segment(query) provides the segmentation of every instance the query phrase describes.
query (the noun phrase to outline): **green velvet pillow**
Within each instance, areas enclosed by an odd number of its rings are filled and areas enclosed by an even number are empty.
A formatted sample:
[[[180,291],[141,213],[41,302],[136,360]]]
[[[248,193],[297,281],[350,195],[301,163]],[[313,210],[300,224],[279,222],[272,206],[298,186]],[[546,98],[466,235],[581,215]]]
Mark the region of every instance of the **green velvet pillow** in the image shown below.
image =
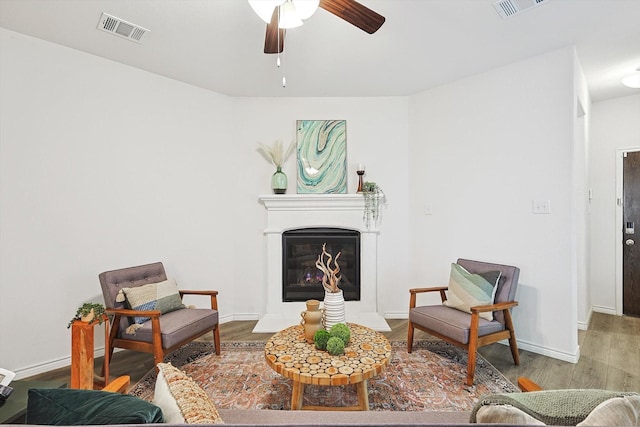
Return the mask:
[[[164,423],[162,410],[155,405],[134,396],[110,392],[95,390],[61,389],[29,389],[26,419],[26,424],[47,425],[94,425],[117,424]]]

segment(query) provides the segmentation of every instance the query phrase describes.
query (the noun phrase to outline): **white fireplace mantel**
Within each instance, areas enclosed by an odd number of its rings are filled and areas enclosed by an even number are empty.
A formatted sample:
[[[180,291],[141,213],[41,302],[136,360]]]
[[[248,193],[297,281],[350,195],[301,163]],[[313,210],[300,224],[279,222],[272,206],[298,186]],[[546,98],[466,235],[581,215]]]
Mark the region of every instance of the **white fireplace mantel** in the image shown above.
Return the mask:
[[[381,331],[391,330],[383,317],[377,311],[378,290],[377,285],[377,238],[379,233],[378,229],[367,229],[363,221],[364,199],[361,194],[296,194],[292,195],[260,195],[259,200],[265,207],[267,214],[267,224],[264,232],[266,243],[265,263],[266,267],[266,307],[253,332],[276,332],[284,328],[300,322],[300,312],[305,309],[305,302],[282,302],[282,232],[292,229],[315,227],[337,227],[360,231],[361,235],[361,301],[347,301],[345,305],[347,321],[362,324]]]
[[[307,210],[311,209],[330,210],[358,210],[362,212],[364,205],[364,199],[362,194],[296,194],[294,195],[262,195],[258,198],[265,206],[267,210]]]

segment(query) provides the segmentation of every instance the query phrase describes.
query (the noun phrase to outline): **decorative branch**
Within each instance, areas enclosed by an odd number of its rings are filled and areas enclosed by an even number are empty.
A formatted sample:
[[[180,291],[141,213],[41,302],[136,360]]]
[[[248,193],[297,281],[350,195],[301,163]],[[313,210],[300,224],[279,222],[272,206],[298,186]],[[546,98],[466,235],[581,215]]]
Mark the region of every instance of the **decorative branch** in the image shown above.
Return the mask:
[[[340,267],[338,261],[341,253],[339,251],[334,260],[330,253],[326,251],[326,243],[323,243],[322,248],[322,254],[318,256],[316,263],[316,267],[324,273],[322,283],[326,292],[332,293],[336,293],[340,291],[338,285],[341,279],[341,275],[337,275],[340,271]],[[332,260],[334,265],[333,270],[331,267]],[[326,261],[324,260],[326,255]]]

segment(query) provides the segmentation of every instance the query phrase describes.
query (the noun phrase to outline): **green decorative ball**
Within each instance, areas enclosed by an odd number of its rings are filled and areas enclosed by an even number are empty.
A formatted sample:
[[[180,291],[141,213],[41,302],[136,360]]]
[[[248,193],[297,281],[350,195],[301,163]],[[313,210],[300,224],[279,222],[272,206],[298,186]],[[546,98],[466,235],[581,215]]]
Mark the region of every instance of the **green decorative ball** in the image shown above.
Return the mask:
[[[332,355],[339,355],[344,353],[344,343],[342,339],[338,337],[330,337],[326,344],[326,348],[328,352]]]
[[[316,348],[322,350],[326,350],[327,343],[330,337],[330,336],[329,332],[323,329],[319,329],[314,335],[314,341]]]
[[[346,346],[349,343],[350,337],[350,330],[346,324],[342,323],[337,323],[331,327],[329,332],[331,337],[337,337],[341,339]]]

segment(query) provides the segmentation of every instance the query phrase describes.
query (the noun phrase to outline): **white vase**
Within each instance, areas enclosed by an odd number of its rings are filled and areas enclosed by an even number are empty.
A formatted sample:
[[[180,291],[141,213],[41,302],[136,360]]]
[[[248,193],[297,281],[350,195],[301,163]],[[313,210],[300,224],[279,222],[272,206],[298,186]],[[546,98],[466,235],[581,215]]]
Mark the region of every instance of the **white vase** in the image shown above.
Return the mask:
[[[325,292],[324,301],[324,326],[327,331],[334,325],[338,323],[346,323],[345,310],[345,303],[342,289],[338,293]]]

